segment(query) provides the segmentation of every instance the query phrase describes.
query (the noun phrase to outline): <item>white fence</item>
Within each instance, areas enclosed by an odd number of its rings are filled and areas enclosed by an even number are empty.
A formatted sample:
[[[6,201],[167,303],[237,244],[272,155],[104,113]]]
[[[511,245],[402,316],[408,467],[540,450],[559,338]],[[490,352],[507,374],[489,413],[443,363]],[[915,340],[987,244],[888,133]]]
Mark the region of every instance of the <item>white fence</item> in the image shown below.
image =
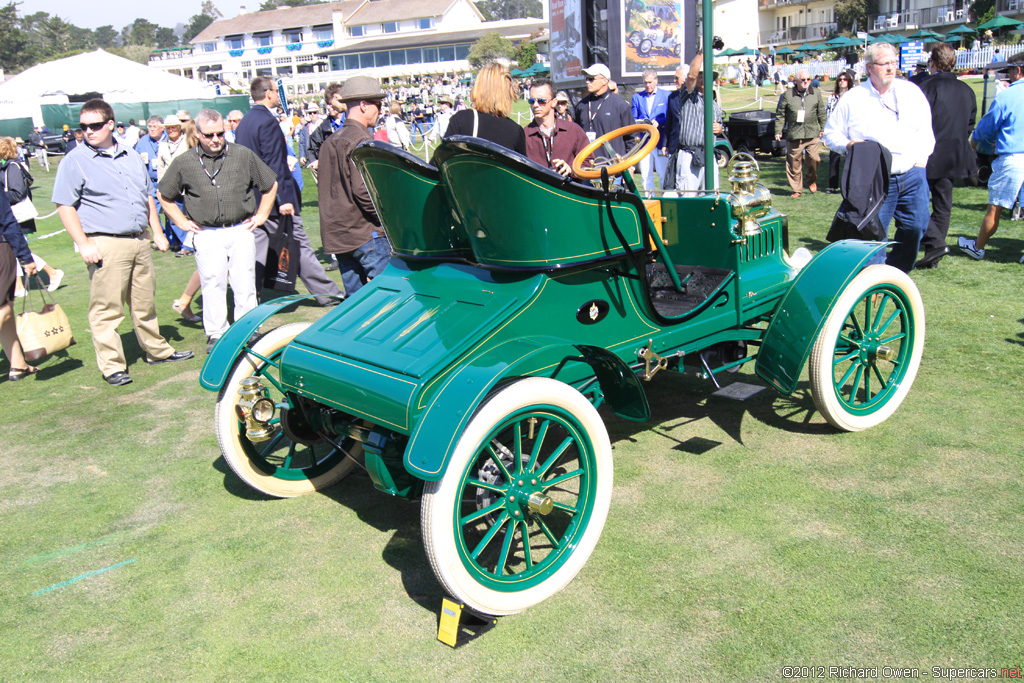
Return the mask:
[[[999,59],[1005,60],[1011,56],[1024,51],[1024,45],[1018,44],[1012,45],[988,46],[974,50],[957,50],[957,69],[974,69],[981,68],[993,61],[993,54],[998,47],[1000,55]]]

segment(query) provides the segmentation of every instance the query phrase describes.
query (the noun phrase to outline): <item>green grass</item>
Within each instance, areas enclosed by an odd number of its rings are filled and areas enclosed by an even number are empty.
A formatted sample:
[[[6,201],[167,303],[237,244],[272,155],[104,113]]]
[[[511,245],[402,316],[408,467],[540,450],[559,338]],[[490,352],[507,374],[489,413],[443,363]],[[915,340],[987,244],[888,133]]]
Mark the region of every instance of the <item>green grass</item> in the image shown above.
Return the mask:
[[[105,386],[96,368],[86,320],[88,280],[64,233],[30,245],[68,276],[56,297],[68,312],[79,343],[26,382],[0,382],[4,434],[0,457],[0,680],[403,680],[677,681],[780,680],[782,666],[1017,666],[1020,662],[1024,530],[1019,401],[1024,392],[1021,227],[1007,220],[980,264],[953,253],[936,269],[912,274],[924,297],[928,330],[922,369],[904,405],[886,424],[859,434],[835,434],[814,411],[805,381],[791,398],[766,390],[743,403],[711,396],[712,386],[693,377],[661,374],[647,387],[654,416],[648,424],[627,423],[603,411],[614,445],[616,485],[603,540],[582,572],[564,591],[455,651],[434,640],[442,592],[431,572],[419,538],[419,506],[374,492],[365,476],[355,474],[327,494],[269,501],[238,482],[219,455],[212,424],[215,396],[197,386],[205,339],[199,326],[182,324],[170,308],[191,273],[193,261],[155,253],[161,328],[176,348],[197,351],[194,362],[146,366],[127,324],[123,328],[134,384],[118,389]],[[839,198],[822,194],[790,200],[781,160],[760,157],[762,172],[780,210],[789,214],[792,245],[820,249]],[[956,188],[951,235],[974,234],[987,196],[982,189]],[[308,184],[304,220],[315,244],[320,244],[313,183]],[[36,206],[47,214],[53,174],[37,173]],[[56,217],[39,222],[39,235],[60,229]],[[57,589],[50,587],[125,562]],[[737,379],[759,382],[746,370]]]

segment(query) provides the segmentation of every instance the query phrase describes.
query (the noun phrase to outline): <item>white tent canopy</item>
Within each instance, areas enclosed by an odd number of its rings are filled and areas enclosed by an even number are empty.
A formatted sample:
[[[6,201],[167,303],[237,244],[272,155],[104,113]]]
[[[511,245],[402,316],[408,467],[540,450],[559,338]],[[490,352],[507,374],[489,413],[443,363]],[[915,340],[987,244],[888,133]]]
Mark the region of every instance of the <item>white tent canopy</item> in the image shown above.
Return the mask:
[[[212,98],[216,94],[213,86],[170,74],[98,49],[92,52],[40,64],[30,68],[0,85],[0,119],[16,118],[30,116],[37,122],[42,121],[40,105],[67,103],[69,97],[97,92],[108,102],[154,102],[171,100]]]

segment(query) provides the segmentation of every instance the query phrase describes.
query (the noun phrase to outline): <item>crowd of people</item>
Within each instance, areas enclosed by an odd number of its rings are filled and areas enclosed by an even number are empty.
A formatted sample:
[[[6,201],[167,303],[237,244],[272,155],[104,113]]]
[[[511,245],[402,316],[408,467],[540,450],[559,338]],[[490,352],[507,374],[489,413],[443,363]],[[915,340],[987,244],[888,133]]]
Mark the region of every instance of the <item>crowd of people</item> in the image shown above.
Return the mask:
[[[326,87],[322,101],[284,112],[272,78],[255,78],[251,87],[252,109],[223,114],[211,109],[150,117],[143,128],[117,121],[110,105],[98,98],[82,105],[77,129],[64,131],[69,149],[57,167],[52,200],[87,269],[90,282],[88,319],[98,370],[106,383],[118,387],[132,382],[118,331],[127,310],[147,363],[185,362],[194,352],[175,350],[159,332],[152,250],[194,257],[196,269],[172,307],[186,322],[202,322],[209,352],[232,323],[260,303],[270,242],[284,229],[297,240],[297,276],[320,306],[333,306],[384,270],[391,253],[386,231],[351,157],[354,147],[375,137],[402,148],[452,135],[471,135],[501,145],[566,178],[573,177],[571,163],[591,141],[624,126],[644,121],[658,127],[660,143],[640,164],[643,193],[653,193],[656,177],[667,196],[719,185],[717,167],[705,168],[703,55],[676,69],[675,90],[661,89],[656,71],[643,73],[643,85],[628,102],[618,94],[607,65],[597,63],[583,70],[586,86],[576,105],[547,78],[518,85],[503,65],[483,66],[468,95],[452,84],[432,83],[428,89],[384,89],[378,80],[363,75]],[[960,237],[960,249],[979,260],[1004,208],[1013,207],[1024,180],[1024,155],[1016,122],[1024,79],[1024,54],[994,66],[1012,84],[975,128],[977,113],[973,90],[954,76],[955,53],[944,43],[931,50],[928,76],[917,83],[897,78],[897,52],[885,43],[869,46],[864,58],[867,79],[861,84],[853,73],[841,73],[829,94],[803,69],[778,102],[774,137],[787,143],[786,167],[793,198],[816,192],[821,143],[830,149],[828,190],[844,192],[829,238],[887,239],[889,223],[895,221],[894,248],[876,258],[904,270],[935,266],[946,253],[953,181],[977,172],[972,144],[995,155],[989,187],[989,205],[976,238]],[[24,147],[8,137],[0,140],[0,174],[6,191],[0,202],[0,341],[11,365],[9,379],[19,380],[39,370],[25,362],[14,329],[12,302],[20,292],[21,273],[47,272],[51,290],[60,286],[64,274],[32,255],[24,236],[35,231],[34,216],[26,211],[33,179]],[[303,169],[310,169],[316,182],[322,244],[334,262],[325,267],[315,255],[301,218]],[[524,126],[509,117],[521,93],[528,101],[533,119]],[[723,113],[713,96],[713,133],[722,133]],[[628,138],[610,140],[615,155],[626,155]],[[201,318],[190,307],[199,291],[203,297]],[[233,291],[233,311],[228,311],[227,287]],[[38,129],[30,144],[45,144]],[[338,269],[342,288],[327,272]]]

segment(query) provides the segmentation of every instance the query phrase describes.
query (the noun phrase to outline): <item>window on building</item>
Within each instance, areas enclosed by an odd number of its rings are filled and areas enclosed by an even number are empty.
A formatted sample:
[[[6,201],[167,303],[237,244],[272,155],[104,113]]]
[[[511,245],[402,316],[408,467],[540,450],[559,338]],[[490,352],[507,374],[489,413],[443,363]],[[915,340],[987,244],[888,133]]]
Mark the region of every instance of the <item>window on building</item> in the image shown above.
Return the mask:
[[[311,73],[315,73],[315,64],[308,64],[301,64],[297,65],[296,70],[299,74]]]
[[[281,67],[277,67],[276,72],[278,76],[293,76],[293,68],[290,66],[283,66]]]
[[[422,63],[422,50],[417,48],[405,50],[406,56],[406,64],[417,64]]]
[[[466,59],[472,46],[469,44],[463,44],[455,46],[455,56],[457,60]]]
[[[416,20],[417,28],[422,29],[432,29],[434,26],[434,18],[430,17],[431,18],[423,18]]]
[[[439,48],[438,47],[439,61],[444,62],[451,61],[455,60],[455,46],[444,46]]]
[[[235,49],[235,50],[243,48],[243,36],[239,35],[235,35],[233,36],[226,36],[225,41],[230,49]]]
[[[399,22],[386,22],[382,24],[382,29],[384,33],[395,33],[399,31]]]
[[[344,55],[344,70],[355,70],[359,69],[359,56],[356,54],[349,55]]]
[[[374,59],[374,63],[376,67],[383,67],[390,66],[390,62],[389,53],[386,51],[382,51],[373,53]]]
[[[217,46],[215,42],[207,42],[202,44],[202,48],[204,52],[211,52],[215,51]]]
[[[349,27],[349,32],[350,36],[355,37],[361,37],[365,35],[365,25],[358,25]]]
[[[260,68],[256,69],[256,77],[273,77],[273,69],[269,67],[265,68]]]
[[[360,68],[365,69],[374,67],[374,62],[373,53],[359,53],[360,64]]]
[[[391,50],[390,53],[390,61],[391,65],[406,65],[406,50]]]
[[[437,48],[423,48],[422,53],[422,63],[432,63],[438,61],[438,52]]]
[[[302,33],[301,29],[293,29],[285,32],[285,44],[297,44],[302,42]]]
[[[333,71],[339,71],[345,69],[344,61],[347,57],[338,56],[330,57],[330,69]]]
[[[314,38],[318,41],[331,40],[334,38],[332,25],[328,24],[329,25],[322,25],[314,26],[313,29]]]
[[[253,39],[256,45],[260,47],[266,47],[272,45],[272,33],[260,33],[253,35]]]

